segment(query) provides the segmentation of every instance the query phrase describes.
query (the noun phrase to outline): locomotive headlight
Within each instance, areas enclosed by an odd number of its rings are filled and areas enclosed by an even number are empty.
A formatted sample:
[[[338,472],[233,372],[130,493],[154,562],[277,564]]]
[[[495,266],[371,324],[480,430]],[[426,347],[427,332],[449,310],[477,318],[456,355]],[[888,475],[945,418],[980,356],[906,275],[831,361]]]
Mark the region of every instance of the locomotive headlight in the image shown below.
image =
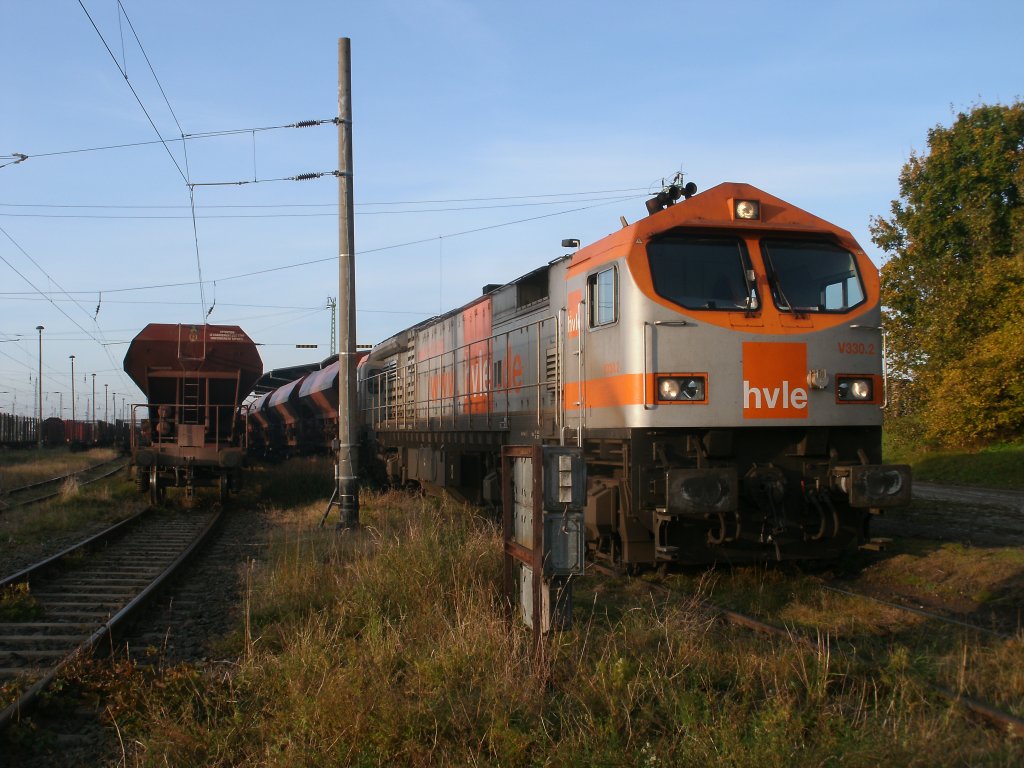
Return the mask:
[[[679,398],[681,388],[677,379],[667,378],[663,378],[659,380],[659,398],[667,400],[675,400]]]
[[[837,379],[837,396],[840,401],[871,401],[873,398],[873,382],[871,378],[863,377],[843,377]]]
[[[702,376],[675,376],[671,377],[658,377],[657,382],[658,399],[662,401],[687,402],[702,402],[706,400],[706,379]]]
[[[756,220],[760,219],[760,206],[758,201],[752,200],[735,200],[733,210],[734,218],[741,220]]]

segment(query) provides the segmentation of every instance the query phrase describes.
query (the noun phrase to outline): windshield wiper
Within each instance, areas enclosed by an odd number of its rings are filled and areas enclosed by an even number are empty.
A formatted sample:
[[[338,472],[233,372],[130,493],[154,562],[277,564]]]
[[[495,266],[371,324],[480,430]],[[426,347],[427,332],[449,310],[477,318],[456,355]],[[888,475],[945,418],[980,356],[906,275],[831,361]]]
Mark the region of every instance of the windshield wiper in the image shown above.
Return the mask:
[[[747,269],[741,259],[741,266],[746,289],[745,308],[748,312],[756,310],[758,306],[755,290],[755,275],[753,269]]]
[[[764,252],[770,272],[769,278],[777,296],[785,306],[785,310],[798,315],[798,311],[794,308],[785,295],[769,250],[765,247]],[[779,310],[784,309],[780,305]]]

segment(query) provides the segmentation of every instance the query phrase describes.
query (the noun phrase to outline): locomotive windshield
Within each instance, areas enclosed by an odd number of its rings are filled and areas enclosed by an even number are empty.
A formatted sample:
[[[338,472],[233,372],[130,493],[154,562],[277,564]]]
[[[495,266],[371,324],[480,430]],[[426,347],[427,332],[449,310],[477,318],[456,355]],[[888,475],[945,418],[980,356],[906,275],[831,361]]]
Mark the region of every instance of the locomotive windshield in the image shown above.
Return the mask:
[[[749,261],[743,241],[733,237],[674,235],[649,242],[647,250],[653,285],[657,294],[687,309],[742,310],[756,309],[758,305],[756,292],[752,283],[747,280]]]
[[[827,242],[767,239],[762,242],[762,248],[769,273],[773,299],[779,309],[800,312],[844,312],[862,303],[866,299],[855,260],[849,251]]]

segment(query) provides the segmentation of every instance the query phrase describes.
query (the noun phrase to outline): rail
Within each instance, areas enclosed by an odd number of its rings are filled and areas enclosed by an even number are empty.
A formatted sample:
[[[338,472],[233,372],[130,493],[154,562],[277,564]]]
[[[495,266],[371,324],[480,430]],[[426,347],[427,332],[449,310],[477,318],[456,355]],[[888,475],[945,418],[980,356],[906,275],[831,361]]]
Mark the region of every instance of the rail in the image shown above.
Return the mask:
[[[1019,737],[1024,736],[1024,719],[973,698],[927,681],[920,681],[924,687],[1008,734]],[[723,621],[760,633],[784,639],[816,652],[820,649],[819,641],[786,627],[778,626],[749,615],[717,605],[705,599],[697,599],[696,604],[713,616],[717,616]],[[609,576],[618,577],[622,575],[608,567],[591,563],[587,568]],[[649,582],[648,587],[667,594],[679,594],[669,587]],[[972,629],[983,629],[971,626]]]
[[[73,478],[79,481],[79,485],[87,485],[109,477],[125,467],[128,460],[120,456],[115,458],[60,476],[14,488],[4,492],[4,501],[0,501],[0,511],[29,505],[53,498],[60,494],[62,484]],[[26,499],[17,498],[49,486],[57,486],[57,489],[37,496],[33,495]],[[102,470],[108,468],[97,476],[85,478],[97,470]]]
[[[148,509],[52,557],[0,581],[0,589],[7,590],[18,584],[27,583],[39,620],[0,622],[0,660],[0,678],[31,680],[0,713],[0,730],[30,712],[39,697],[69,663],[102,647],[105,641],[146,603],[174,573],[184,565],[215,528],[222,515],[218,508],[207,516],[154,514]],[[77,557],[81,553],[101,548],[100,554],[90,560]],[[60,566],[70,557],[76,561],[74,568],[64,572]]]

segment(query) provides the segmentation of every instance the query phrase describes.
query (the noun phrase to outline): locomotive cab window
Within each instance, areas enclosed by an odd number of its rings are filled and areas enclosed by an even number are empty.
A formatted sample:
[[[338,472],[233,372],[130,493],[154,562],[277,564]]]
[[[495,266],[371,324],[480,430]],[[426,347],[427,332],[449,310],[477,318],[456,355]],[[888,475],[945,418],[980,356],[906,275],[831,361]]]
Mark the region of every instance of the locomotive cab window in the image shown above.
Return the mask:
[[[651,242],[646,246],[654,290],[660,296],[687,309],[742,311],[751,311],[758,309],[758,299],[752,276],[752,270],[743,240],[734,237],[672,235]]]
[[[802,312],[845,312],[865,301],[865,294],[855,259],[849,251],[828,242],[770,239],[761,242],[775,304],[780,310]]]
[[[617,318],[617,270],[613,267],[594,274],[588,277],[589,313],[590,327],[599,327],[614,323]]]

